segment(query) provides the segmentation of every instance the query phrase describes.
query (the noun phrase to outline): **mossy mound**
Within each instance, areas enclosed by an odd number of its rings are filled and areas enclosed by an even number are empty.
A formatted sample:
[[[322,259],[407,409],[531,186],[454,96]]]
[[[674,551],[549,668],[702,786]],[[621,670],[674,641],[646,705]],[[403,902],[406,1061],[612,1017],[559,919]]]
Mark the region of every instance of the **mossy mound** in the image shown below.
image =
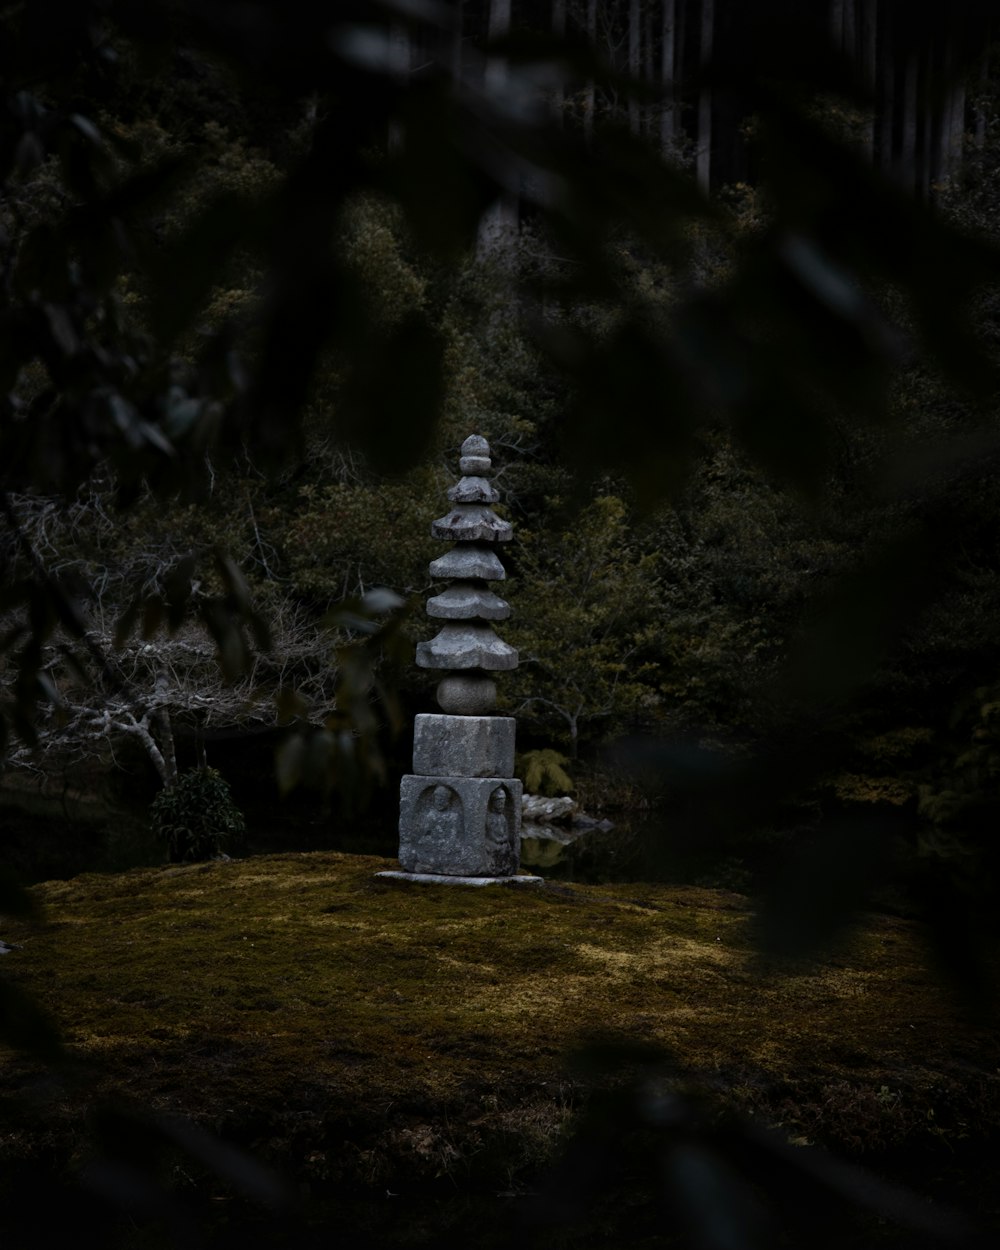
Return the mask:
[[[918,926],[895,917],[872,917],[834,957],[792,970],[762,970],[751,942],[752,909],[741,895],[703,889],[640,884],[479,889],[399,883],[375,877],[385,859],[317,852],[80,877],[33,887],[46,912],[41,922],[8,925],[4,936],[21,946],[5,959],[4,972],[44,1004],[59,1022],[78,1073],[33,1107],[30,1122],[7,1134],[2,1152],[8,1163],[38,1150],[38,1141],[67,1162],[91,1149],[80,1112],[96,1098],[111,1096],[153,1112],[182,1114],[250,1149],[302,1183],[383,1185],[398,1175],[510,1181],[553,1157],[586,1090],[582,1079],[568,1075],[565,1055],[583,1041],[619,1039],[659,1046],[673,1055],[686,1080],[715,1090],[723,1102],[780,1123],[790,1135],[858,1153],[911,1143],[982,1138],[1000,1121],[1000,1044],[992,1034],[963,1022],[929,971]],[[29,1060],[5,1056],[7,1090],[38,1086],[39,1072]]]

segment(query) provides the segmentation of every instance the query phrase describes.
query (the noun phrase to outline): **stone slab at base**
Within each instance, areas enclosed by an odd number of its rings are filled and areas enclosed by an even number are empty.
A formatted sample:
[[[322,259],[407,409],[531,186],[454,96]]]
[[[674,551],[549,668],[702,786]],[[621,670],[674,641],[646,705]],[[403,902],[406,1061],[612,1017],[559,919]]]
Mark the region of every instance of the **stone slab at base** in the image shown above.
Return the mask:
[[[383,870],[374,875],[380,878],[389,878],[427,884],[447,884],[479,887],[493,885],[522,886],[542,884],[545,879],[539,876],[523,875],[504,877],[451,876],[442,874],[414,873],[397,870]]]

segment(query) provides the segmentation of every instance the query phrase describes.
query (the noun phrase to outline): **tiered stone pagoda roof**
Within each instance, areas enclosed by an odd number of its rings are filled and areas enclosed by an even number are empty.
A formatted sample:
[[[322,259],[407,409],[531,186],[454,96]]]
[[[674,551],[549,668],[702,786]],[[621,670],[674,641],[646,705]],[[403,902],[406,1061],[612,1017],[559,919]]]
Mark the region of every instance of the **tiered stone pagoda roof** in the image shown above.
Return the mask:
[[[452,541],[456,546],[429,566],[430,576],[453,583],[427,601],[428,616],[446,622],[432,640],[417,645],[416,662],[421,668],[440,669],[469,676],[469,670],[477,670],[484,676],[483,695],[495,689],[485,678],[485,672],[510,670],[518,666],[517,650],[503,641],[487,622],[506,619],[510,613],[509,605],[484,584],[504,579],[505,572],[494,545],[511,540],[512,524],[498,516],[490,506],[499,501],[499,494],[484,475],[491,468],[490,447],[485,438],[473,434],[462,445],[459,467],[464,476],[447,493],[453,506],[449,513],[431,523],[431,536]],[[494,694],[488,698],[491,707]]]

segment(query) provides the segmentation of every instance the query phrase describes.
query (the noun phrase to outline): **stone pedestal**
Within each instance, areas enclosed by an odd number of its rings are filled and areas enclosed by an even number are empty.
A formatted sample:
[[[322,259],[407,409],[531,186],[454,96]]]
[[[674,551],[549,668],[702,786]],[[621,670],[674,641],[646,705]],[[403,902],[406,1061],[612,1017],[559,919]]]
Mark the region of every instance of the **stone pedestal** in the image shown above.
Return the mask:
[[[506,777],[474,777],[407,775],[401,781],[399,863],[404,870],[415,873],[473,877],[499,877],[516,875],[520,860],[520,805],[523,785],[517,779]]]
[[[511,717],[428,714],[418,714],[415,723],[413,758],[413,772],[418,775],[431,776],[451,775],[470,778],[493,777],[508,778],[513,775],[515,751],[515,720]]]

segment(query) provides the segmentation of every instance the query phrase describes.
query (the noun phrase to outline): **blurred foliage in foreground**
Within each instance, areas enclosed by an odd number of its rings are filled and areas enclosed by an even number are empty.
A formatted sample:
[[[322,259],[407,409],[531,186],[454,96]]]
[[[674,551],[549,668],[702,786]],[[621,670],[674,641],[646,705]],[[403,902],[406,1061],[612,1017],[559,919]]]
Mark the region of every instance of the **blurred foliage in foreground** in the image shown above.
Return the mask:
[[[510,567],[516,641],[530,659],[509,692],[540,744],[578,747],[624,729],[657,731],[646,758],[689,802],[693,833],[723,840],[778,821],[783,804],[830,805],[802,839],[761,925],[771,949],[801,953],[827,939],[897,865],[900,809],[922,819],[906,850],[943,958],[966,990],[981,989],[995,945],[992,714],[997,665],[996,496],[996,151],[988,143],[932,207],[881,179],[830,123],[825,98],[859,100],[809,18],[786,23],[746,64],[709,66],[715,88],[738,82],[754,139],[758,181],[711,200],[627,128],[597,127],[590,139],[551,114],[536,86],[545,73],[605,74],[590,51],[550,41],[508,41],[505,84],[485,95],[474,77],[452,78],[444,57],[403,82],[388,57],[390,21],[433,44],[447,35],[447,10],[369,2],[328,14],[305,4],[123,3],[112,6],[39,0],[5,12],[0,130],[4,283],[0,292],[0,488],[5,506],[4,721],[16,749],[66,725],[71,693],[100,684],[121,696],[108,640],[141,630],[143,649],[200,621],[233,676],[269,650],[259,602],[281,614],[305,604],[311,624],[378,581],[407,596],[424,590],[424,503],[445,481],[460,437],[474,427],[496,444],[524,544]],[[314,633],[288,682],[257,669],[277,720],[306,725],[278,757],[283,785],[357,761],[377,772],[379,722],[400,719],[378,652],[400,642],[401,617],[384,626],[346,605],[332,622],[342,649],[325,686]],[[106,574],[147,540],[114,533],[100,562],[87,550],[90,516],[177,518],[189,506],[189,533],[154,545],[156,572],[127,591]],[[523,227],[471,260],[485,210],[516,189]],[[54,1049],[50,1025],[7,990],[8,1041]],[[130,713],[140,726],[166,698],[154,672]],[[211,554],[231,534],[254,581]],[[201,680],[171,660],[186,698]]]

